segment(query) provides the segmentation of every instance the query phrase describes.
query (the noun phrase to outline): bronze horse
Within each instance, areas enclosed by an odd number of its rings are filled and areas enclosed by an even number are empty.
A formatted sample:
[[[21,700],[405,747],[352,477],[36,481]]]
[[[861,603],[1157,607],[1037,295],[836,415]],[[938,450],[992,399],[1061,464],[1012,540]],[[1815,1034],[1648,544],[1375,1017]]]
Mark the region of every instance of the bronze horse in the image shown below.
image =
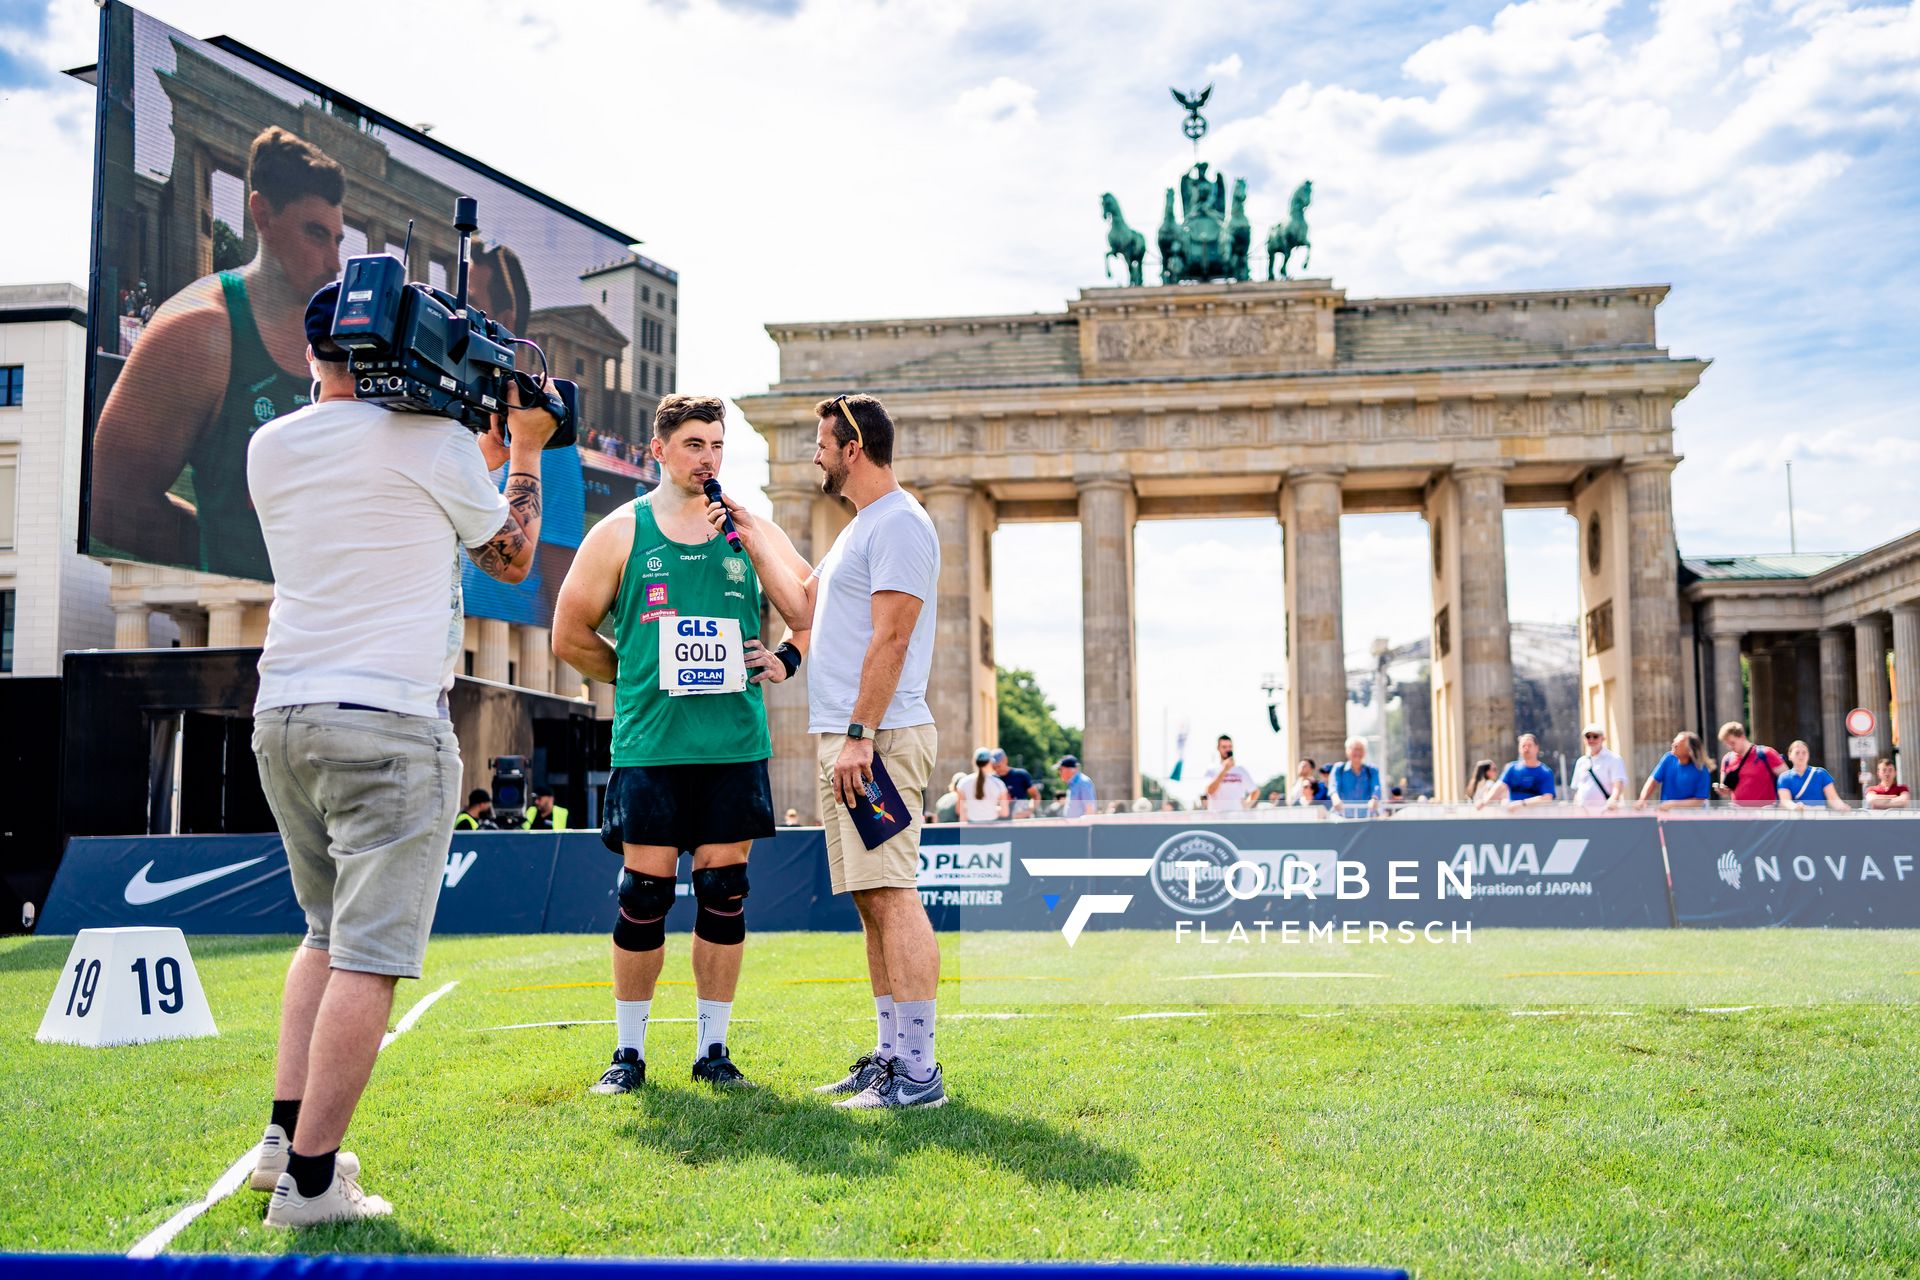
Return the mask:
[[[1143,234],[1127,225],[1117,200],[1110,192],[1102,195],[1103,214],[1108,221],[1108,250],[1104,259],[1107,278],[1112,280],[1111,259],[1116,256],[1121,257],[1127,268],[1130,286],[1143,285],[1143,266],[1146,244]]]
[[[1268,266],[1268,279],[1286,278],[1291,254],[1296,249],[1302,251],[1302,268],[1306,270],[1310,257],[1310,245],[1305,212],[1312,199],[1312,182],[1308,180],[1300,183],[1291,196],[1289,220],[1272,226],[1267,238]],[[1275,258],[1279,259],[1279,274],[1275,275]]]

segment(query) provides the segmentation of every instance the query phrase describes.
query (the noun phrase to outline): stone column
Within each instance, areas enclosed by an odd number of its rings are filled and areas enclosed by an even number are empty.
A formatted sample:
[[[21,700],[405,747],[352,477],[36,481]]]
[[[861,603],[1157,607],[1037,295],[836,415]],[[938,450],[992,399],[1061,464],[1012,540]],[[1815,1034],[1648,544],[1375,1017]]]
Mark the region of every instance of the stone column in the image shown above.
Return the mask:
[[[545,692],[551,688],[552,643],[550,629],[528,625],[519,628],[518,685],[527,689]]]
[[[971,581],[971,509],[974,497],[973,486],[964,482],[938,482],[923,489],[921,498],[939,537],[940,555],[935,643],[927,697],[940,737],[934,772],[937,786],[961,768],[970,768],[977,733],[972,721],[972,701],[974,656]]]
[[[1796,638],[1794,648],[1796,659],[1794,716],[1796,724],[1794,736],[1807,741],[1815,762],[1821,762],[1824,748],[1824,727],[1819,640],[1816,635],[1804,633]]]
[[[509,675],[510,627],[505,620],[481,618],[477,620],[477,642],[473,674],[475,678],[506,684]]]
[[[1887,674],[1887,642],[1885,626],[1877,615],[1856,620],[1853,624],[1855,644],[1856,693],[1859,705],[1872,712],[1876,721],[1876,750],[1882,754],[1889,753],[1891,744],[1890,697]]]
[[[1643,777],[1650,773],[1683,720],[1681,665],[1678,620],[1677,556],[1671,502],[1671,472],[1679,459],[1669,455],[1627,461],[1623,466],[1626,481],[1628,514],[1629,613],[1631,634],[1632,722],[1627,732],[1630,755],[1623,746],[1632,776]]]
[[[1772,720],[1775,690],[1771,646],[1758,642],[1748,653],[1748,666],[1750,690],[1750,713],[1745,723],[1751,740],[1770,745],[1774,726]]]
[[[149,633],[150,610],[144,603],[130,604],[116,604],[112,606],[115,617],[115,649],[136,649],[149,647]]]
[[[580,698],[582,681],[579,674],[570,664],[555,658],[553,662],[550,680],[551,691],[560,696],[571,698]]]
[[[764,687],[772,750],[769,772],[776,817],[783,816],[787,808],[796,808],[805,823],[819,819],[814,740],[808,733],[807,667],[804,663],[794,679]],[[767,491],[772,504],[772,519],[788,535],[799,555],[811,563],[817,559],[812,546],[813,511],[817,490],[801,486],[770,486]],[[766,644],[774,646],[787,629],[784,619],[770,605],[763,623]]]
[[[1344,467],[1307,468],[1287,474],[1282,496],[1288,615],[1290,732],[1293,758],[1305,756],[1324,763],[1340,759],[1346,734],[1346,691],[1344,666],[1342,573],[1340,547],[1341,485]]]
[[[1462,694],[1466,761],[1482,758],[1503,759],[1515,740],[1514,680],[1511,660],[1503,519],[1506,463],[1455,465],[1452,470],[1457,496],[1461,615],[1452,625],[1462,651]]]
[[[1741,659],[1742,634],[1737,632],[1713,632],[1711,636],[1713,651],[1714,675],[1713,722],[1700,727],[1703,738],[1711,745],[1720,724],[1731,720],[1744,722],[1748,719],[1745,708],[1745,685],[1742,674]]]
[[[1102,475],[1076,478],[1082,546],[1085,725],[1083,767],[1096,786],[1102,807],[1117,799],[1131,800],[1137,793],[1139,776],[1135,700],[1133,581],[1133,529],[1136,503],[1130,476]]]
[[[207,645],[211,648],[239,647],[243,642],[244,605],[236,603],[218,603],[208,606]]]
[[[205,614],[195,609],[173,613],[173,617],[178,630],[180,647],[184,648],[207,647],[208,620]]]
[[[1897,758],[1900,781],[1911,787],[1920,787],[1920,600],[1895,605],[1892,609],[1895,701],[1894,713],[1899,745]]]
[[[1853,795],[1858,791],[1854,776],[1858,770],[1848,756],[1844,718],[1851,705],[1852,684],[1849,663],[1850,656],[1847,631],[1840,628],[1824,628],[1819,632],[1817,657],[1818,665],[1820,740],[1817,745],[1820,752],[1819,762],[1829,770],[1842,794]]]
[[[1784,637],[1776,637],[1769,646],[1772,655],[1773,701],[1769,715],[1772,737],[1768,742],[1784,756],[1788,744],[1802,734],[1796,714],[1798,699],[1798,654],[1794,640]]]
[[[590,699],[595,707],[597,719],[612,719],[615,711],[616,687],[612,684],[596,680],[588,682]]]

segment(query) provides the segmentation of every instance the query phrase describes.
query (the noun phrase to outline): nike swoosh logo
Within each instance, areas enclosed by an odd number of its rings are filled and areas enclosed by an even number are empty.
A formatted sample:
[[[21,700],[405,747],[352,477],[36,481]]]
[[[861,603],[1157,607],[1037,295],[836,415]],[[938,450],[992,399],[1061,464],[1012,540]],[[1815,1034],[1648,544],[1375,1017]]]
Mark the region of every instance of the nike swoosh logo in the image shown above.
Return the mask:
[[[155,864],[151,860],[136,873],[126,886],[124,896],[128,904],[137,906],[151,904],[254,865],[267,859],[265,854],[245,861],[173,879],[155,882],[148,879],[148,874]]]

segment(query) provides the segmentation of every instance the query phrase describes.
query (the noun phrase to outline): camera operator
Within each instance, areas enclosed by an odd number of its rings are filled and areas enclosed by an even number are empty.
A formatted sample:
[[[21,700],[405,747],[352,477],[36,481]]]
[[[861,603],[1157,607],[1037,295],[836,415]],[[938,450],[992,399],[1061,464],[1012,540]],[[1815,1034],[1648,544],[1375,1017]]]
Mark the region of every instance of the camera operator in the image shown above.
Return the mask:
[[[286,979],[272,1112],[250,1185],[273,1192],[265,1225],[283,1227],[390,1214],[390,1203],[360,1190],[358,1160],[338,1150],[385,1033],[397,979],[419,978],[460,791],[461,761],[446,702],[462,647],[460,544],[486,573],[505,582],[523,581],[532,565],[541,525],[541,449],[558,425],[546,411],[514,408],[509,446],[498,421],[483,438],[444,418],[394,412],[356,400],[345,353],[329,339],[338,286],[329,284],[311,299],[305,318],[316,403],[261,426],[248,447],[248,483],[277,582],[260,673],[253,742],[262,785],[285,846],[293,885],[309,926]],[[488,474],[503,461],[509,464],[504,497]]]

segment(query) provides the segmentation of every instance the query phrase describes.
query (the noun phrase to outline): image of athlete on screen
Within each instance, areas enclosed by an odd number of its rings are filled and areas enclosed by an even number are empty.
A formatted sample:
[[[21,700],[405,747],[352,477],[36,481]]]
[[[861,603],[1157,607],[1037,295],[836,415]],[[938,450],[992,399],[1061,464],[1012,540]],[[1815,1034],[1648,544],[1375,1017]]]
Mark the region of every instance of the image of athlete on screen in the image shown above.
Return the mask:
[[[261,580],[272,578],[264,543],[248,494],[245,468],[249,438],[263,424],[309,402],[310,386],[303,316],[309,298],[340,271],[345,175],[340,164],[297,135],[277,126],[262,131],[250,145],[245,209],[258,243],[251,262],[195,280],[163,303],[140,334],[99,415],[93,447],[90,531],[94,551]],[[191,467],[190,498],[180,482]]]

